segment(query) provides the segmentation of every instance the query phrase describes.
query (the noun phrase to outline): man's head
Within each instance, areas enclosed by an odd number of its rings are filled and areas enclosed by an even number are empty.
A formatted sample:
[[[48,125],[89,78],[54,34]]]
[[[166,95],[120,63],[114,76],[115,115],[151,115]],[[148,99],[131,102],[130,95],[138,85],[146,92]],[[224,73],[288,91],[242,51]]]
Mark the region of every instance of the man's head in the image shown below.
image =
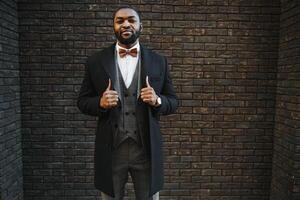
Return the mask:
[[[137,40],[139,37],[140,33],[142,29],[141,19],[139,13],[133,8],[129,6],[124,6],[117,9],[114,14],[114,20],[113,18],[114,26],[114,31],[117,38],[119,42],[125,46],[129,47],[133,45]]]

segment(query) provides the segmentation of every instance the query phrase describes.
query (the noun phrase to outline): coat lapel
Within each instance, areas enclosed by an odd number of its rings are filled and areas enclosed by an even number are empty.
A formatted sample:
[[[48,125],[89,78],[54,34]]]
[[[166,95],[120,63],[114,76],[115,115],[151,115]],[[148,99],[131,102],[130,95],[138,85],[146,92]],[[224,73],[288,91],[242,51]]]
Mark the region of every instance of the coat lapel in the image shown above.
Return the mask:
[[[121,92],[119,78],[123,78],[118,76],[120,76],[120,75],[117,70],[116,62],[115,57],[115,42],[111,47],[107,48],[103,54],[103,56],[101,60],[102,64],[103,65],[105,70],[111,80],[113,89],[119,94],[121,94]],[[119,98],[120,100],[123,98]]]
[[[140,90],[144,87],[146,87],[146,76],[148,75],[151,68],[151,60],[152,60],[151,56],[149,52],[145,47],[141,45],[141,74],[139,82],[140,82],[138,89],[138,97],[140,94]]]
[[[104,67],[105,70],[112,82],[113,89],[119,93],[121,97],[121,91],[119,79],[122,78],[120,73],[118,73],[116,64],[115,55],[115,43],[105,50],[102,55],[101,62]],[[141,71],[140,78],[138,86],[137,97],[141,96],[140,95],[140,90],[144,87],[146,87],[146,76],[149,75],[149,72],[151,69],[152,58],[150,53],[142,44],[141,47]],[[122,98],[119,99],[122,100]]]

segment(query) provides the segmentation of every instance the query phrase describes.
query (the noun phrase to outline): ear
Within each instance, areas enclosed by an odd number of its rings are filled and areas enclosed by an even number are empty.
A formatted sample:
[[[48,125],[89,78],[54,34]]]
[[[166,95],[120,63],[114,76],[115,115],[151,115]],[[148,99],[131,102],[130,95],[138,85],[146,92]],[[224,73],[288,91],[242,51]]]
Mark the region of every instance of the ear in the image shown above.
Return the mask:
[[[140,33],[143,29],[143,26],[141,22],[140,25]]]

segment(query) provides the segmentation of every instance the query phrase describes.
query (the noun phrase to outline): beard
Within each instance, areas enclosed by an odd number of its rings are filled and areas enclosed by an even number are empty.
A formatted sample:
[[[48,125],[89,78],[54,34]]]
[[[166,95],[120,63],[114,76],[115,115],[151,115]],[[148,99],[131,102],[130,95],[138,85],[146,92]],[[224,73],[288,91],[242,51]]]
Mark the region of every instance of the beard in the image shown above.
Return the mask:
[[[123,38],[121,33],[122,33],[121,31],[117,32],[115,30],[115,35],[117,39],[121,44],[126,45],[134,44],[139,37],[141,32],[140,31],[140,30],[135,31],[137,32],[132,32],[132,35],[128,38]]]

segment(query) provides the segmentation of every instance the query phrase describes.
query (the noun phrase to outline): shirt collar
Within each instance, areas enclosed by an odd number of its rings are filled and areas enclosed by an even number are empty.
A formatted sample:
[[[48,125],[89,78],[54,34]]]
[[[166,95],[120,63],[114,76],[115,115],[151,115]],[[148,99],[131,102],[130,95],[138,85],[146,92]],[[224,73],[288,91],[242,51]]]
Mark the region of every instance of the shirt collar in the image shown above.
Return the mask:
[[[137,52],[139,53],[140,49],[140,45],[138,40],[137,42],[134,46],[129,49],[130,50],[136,48],[137,48]],[[117,41],[116,46],[117,52],[119,52],[120,47],[122,49],[126,49],[122,47],[121,47]]]

